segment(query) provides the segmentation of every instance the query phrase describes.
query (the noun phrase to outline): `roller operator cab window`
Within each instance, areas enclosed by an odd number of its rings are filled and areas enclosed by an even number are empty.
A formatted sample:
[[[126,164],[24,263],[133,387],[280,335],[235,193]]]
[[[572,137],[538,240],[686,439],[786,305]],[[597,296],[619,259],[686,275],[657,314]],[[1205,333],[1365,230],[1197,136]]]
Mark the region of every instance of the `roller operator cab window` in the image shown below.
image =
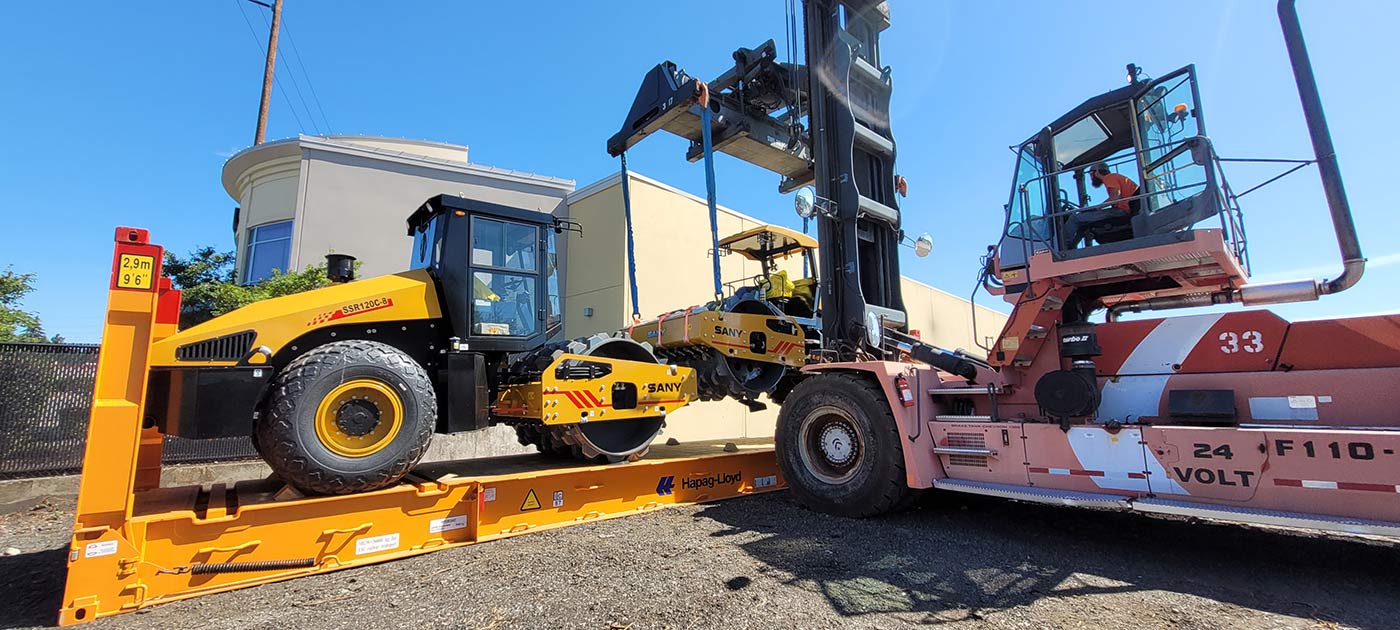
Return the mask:
[[[473,217],[471,223],[471,260],[472,272],[473,333],[479,335],[530,336],[539,331],[541,315],[538,298],[536,273],[539,263],[539,227],[481,217]]]
[[[253,284],[272,276],[275,271],[286,272],[289,265],[293,222],[289,220],[255,226],[249,230],[246,249],[246,264],[244,268],[243,280],[244,284]]]
[[[442,219],[438,218],[426,222],[418,226],[414,233],[414,241],[410,269],[426,269],[431,267],[436,261],[440,260],[441,250],[441,233]]]
[[[547,230],[546,272],[547,290],[547,305],[546,324],[547,328],[554,328],[562,323],[562,307],[559,284],[558,257],[556,246],[556,233],[552,230]]]
[[[538,229],[533,226],[480,217],[472,217],[472,264],[475,265],[535,272],[538,261]]]
[[[482,335],[523,336],[534,335],[537,326],[536,291],[536,281],[534,277],[502,273],[494,273],[477,271],[473,273],[474,333]]]

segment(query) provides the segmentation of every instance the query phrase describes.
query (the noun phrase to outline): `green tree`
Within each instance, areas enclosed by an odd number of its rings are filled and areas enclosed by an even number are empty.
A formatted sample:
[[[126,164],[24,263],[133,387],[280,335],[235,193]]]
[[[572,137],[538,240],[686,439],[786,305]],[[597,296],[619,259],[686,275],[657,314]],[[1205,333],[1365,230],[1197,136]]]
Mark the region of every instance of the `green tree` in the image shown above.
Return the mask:
[[[212,246],[194,249],[185,258],[166,251],[163,266],[165,275],[171,279],[174,286],[182,291],[182,309],[179,327],[184,329],[261,300],[308,291],[329,285],[325,264],[309,266],[301,271],[286,273],[276,269],[272,276],[249,286],[235,283],[234,256],[231,252],[218,252]]]
[[[213,247],[202,247],[194,249],[184,258],[179,257],[168,251],[164,253],[163,268],[165,275],[171,278],[175,286],[182,289],[208,283],[231,283],[235,280],[234,264],[235,260],[232,252],[219,252]]]
[[[32,273],[17,273],[8,267],[0,275],[0,342],[61,343],[64,339],[58,335],[48,336],[44,333],[41,322],[37,314],[20,308],[20,303],[26,295],[34,290],[33,282],[36,276]]]

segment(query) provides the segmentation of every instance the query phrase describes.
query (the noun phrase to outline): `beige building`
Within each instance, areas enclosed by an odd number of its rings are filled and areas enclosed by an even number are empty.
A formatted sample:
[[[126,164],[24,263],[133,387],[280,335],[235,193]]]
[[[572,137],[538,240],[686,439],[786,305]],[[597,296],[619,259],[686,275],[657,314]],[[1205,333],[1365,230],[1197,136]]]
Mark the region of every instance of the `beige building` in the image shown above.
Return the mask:
[[[236,154],[224,165],[222,181],[226,192],[240,205],[235,224],[238,280],[248,283],[268,276],[273,269],[300,269],[322,263],[327,252],[355,255],[362,263],[361,276],[377,276],[407,269],[412,239],[407,236],[405,220],[411,211],[433,195],[448,193],[499,204],[563,214],[565,196],[575,188],[573,181],[469,163],[468,147],[437,142],[358,136],[302,136],[253,146]]]
[[[361,276],[381,275],[407,269],[411,241],[403,225],[408,213],[431,196],[445,193],[563,215],[583,225],[583,235],[571,234],[560,246],[566,336],[575,337],[627,327],[632,309],[628,288],[625,227],[620,173],[575,190],[573,181],[468,163],[466,147],[433,142],[353,136],[299,137],[249,148],[228,160],[223,173],[224,188],[241,205],[236,224],[239,279],[252,282],[276,269],[299,268],[320,263],[328,252],[352,254],[362,261]],[[638,309],[645,319],[712,299],[710,230],[706,200],[633,172],[630,181],[637,266]],[[966,300],[906,277],[902,285],[910,327],[934,345],[978,351],[973,332],[973,310]],[[777,408],[754,413],[732,401],[698,403],[671,417],[662,436],[688,440],[770,436],[773,431]],[[765,224],[759,220],[720,205],[718,214],[720,238]],[[736,255],[721,256],[721,271],[725,281],[741,281],[761,273],[758,264]],[[1007,316],[980,306],[976,310],[977,330],[984,338],[999,331]],[[801,259],[795,257],[783,265],[793,277],[801,277]]]

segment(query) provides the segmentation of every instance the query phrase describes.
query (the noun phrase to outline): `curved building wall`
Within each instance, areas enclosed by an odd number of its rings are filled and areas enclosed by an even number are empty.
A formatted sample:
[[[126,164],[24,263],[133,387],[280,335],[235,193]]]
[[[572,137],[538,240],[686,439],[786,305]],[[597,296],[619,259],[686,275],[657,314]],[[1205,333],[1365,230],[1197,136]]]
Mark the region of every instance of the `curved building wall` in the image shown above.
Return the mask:
[[[351,254],[361,261],[361,276],[377,276],[407,269],[411,239],[406,235],[405,218],[426,200],[438,194],[453,194],[483,201],[562,215],[566,209],[564,198],[574,187],[571,181],[467,163],[467,147],[436,142],[360,136],[298,137],[252,147],[233,156],[224,166],[223,181],[226,190],[241,206],[235,232],[239,280],[246,282],[258,279],[248,275],[252,236],[257,227],[291,219],[289,251],[279,269],[300,269],[321,263],[327,253]],[[258,268],[267,270],[266,256],[260,252]]]

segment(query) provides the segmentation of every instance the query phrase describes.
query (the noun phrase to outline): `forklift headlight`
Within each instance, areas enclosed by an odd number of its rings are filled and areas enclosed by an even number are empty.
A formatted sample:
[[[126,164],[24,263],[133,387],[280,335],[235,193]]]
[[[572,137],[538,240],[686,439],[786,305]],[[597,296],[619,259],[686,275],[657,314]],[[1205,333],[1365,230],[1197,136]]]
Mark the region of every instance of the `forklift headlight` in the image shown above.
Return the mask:
[[[873,347],[878,348],[882,346],[883,336],[883,328],[879,315],[873,312],[867,312],[866,330],[867,338],[867,342]]]
[[[931,235],[927,233],[922,233],[916,240],[914,246],[914,251],[917,257],[925,257],[931,252],[934,243]]]

